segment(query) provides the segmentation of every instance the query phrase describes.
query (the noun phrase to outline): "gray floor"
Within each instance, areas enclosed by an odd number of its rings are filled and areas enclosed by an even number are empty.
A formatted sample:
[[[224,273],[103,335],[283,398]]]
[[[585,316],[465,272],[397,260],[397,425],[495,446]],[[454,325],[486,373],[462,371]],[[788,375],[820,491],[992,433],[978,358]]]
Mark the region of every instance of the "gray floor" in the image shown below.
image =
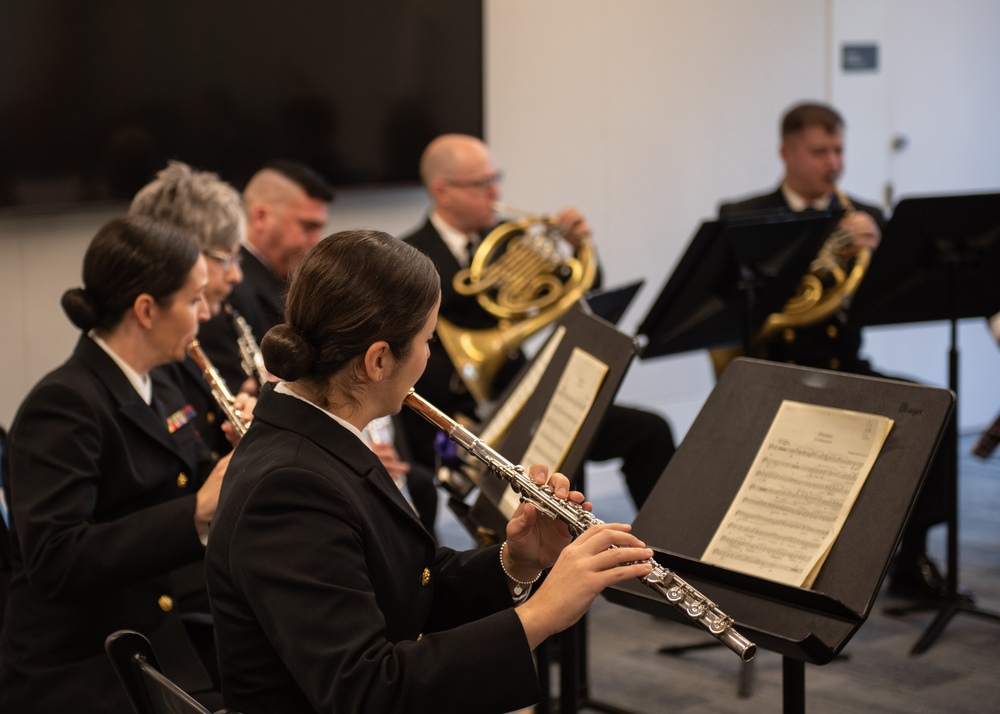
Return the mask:
[[[914,656],[909,652],[936,615],[936,611],[915,612],[904,616],[885,615],[884,608],[899,603],[883,592],[872,613],[840,657],[826,666],[806,666],[806,711],[819,713],[876,712],[881,713],[1000,712],[1000,623],[960,611],[926,653]],[[762,650],[753,662],[751,694],[742,697],[738,688],[742,665],[733,653],[721,647],[687,652],[679,657],[658,654],[659,647],[700,641],[701,633],[690,627],[666,622],[598,598],[589,615],[589,697],[632,712],[678,714],[708,712],[742,714],[782,712],[782,658]],[[960,584],[976,593],[978,606],[985,612],[1000,613],[1000,506],[1000,453],[986,462],[967,455],[975,437],[963,437],[960,449]],[[595,511],[604,520],[631,520],[634,512],[614,473],[587,475]],[[470,541],[460,526],[444,514],[440,530],[442,542],[465,548]],[[939,527],[931,535],[931,556],[945,564],[945,528]]]

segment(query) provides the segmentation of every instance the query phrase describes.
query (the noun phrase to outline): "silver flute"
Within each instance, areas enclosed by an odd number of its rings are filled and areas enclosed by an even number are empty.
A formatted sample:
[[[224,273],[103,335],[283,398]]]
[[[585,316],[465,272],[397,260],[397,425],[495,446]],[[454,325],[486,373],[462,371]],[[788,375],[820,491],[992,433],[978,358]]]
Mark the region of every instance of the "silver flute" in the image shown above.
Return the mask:
[[[528,502],[549,517],[564,522],[574,537],[603,522],[574,502],[557,498],[549,486],[535,484],[523,467],[510,462],[462,426],[411,390],[405,398],[404,403],[446,434],[455,442],[485,464],[494,474],[507,481],[523,502]],[[653,570],[639,581],[661,595],[672,605],[680,610],[694,623],[702,627],[745,661],[749,661],[754,657],[757,647],[734,628],[732,619],[726,615],[711,601],[672,571],[649,559]]]

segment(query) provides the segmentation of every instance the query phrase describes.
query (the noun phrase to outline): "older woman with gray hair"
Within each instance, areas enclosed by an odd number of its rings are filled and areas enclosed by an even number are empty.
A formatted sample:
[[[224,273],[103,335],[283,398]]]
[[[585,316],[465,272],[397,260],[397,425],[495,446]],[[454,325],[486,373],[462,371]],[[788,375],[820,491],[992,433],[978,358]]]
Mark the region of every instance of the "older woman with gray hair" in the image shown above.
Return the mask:
[[[155,179],[141,189],[134,198],[129,211],[130,215],[141,215],[179,228],[193,236],[198,242],[201,252],[207,258],[209,281],[205,291],[205,298],[212,316],[219,314],[222,302],[243,278],[239,263],[239,248],[246,234],[246,221],[239,192],[213,173],[193,169],[185,163],[173,161],[158,173]]]

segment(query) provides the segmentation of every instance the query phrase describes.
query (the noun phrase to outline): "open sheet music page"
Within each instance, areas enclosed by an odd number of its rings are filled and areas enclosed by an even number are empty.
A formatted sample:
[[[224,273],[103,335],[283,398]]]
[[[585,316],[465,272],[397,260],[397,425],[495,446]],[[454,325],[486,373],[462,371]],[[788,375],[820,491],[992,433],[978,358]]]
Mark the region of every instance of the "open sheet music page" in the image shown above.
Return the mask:
[[[532,363],[527,372],[485,427],[479,437],[488,445],[495,446],[499,437],[506,432],[540,382],[566,332],[566,327],[561,325],[556,328]]]
[[[797,587],[811,587],[860,491],[894,423],[887,417],[785,400],[782,403],[737,496],[702,557],[703,562]]]
[[[545,463],[553,472],[560,467],[593,405],[608,370],[608,365],[582,349],[575,347],[571,354],[541,421],[520,463],[527,469],[534,463]],[[508,485],[500,504],[500,510],[509,519],[519,503],[519,497]]]

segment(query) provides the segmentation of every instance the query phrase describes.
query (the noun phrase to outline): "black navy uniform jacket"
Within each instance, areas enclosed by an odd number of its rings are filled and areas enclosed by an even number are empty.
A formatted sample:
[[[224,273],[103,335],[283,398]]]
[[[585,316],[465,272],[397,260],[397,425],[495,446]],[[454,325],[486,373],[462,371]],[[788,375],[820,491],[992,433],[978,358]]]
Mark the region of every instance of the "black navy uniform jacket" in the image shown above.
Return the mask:
[[[531,653],[502,574],[497,547],[462,553],[437,547],[376,457],[358,437],[311,405],[266,387],[255,409],[254,424],[236,449],[222,493],[210,537],[206,564],[226,705],[245,714],[316,712],[506,712],[537,702],[538,688]]]
[[[36,384],[19,409],[3,453],[4,482],[11,515],[12,574],[0,646],[0,711],[60,711],[123,712],[130,707],[103,647],[106,636],[121,628],[135,629],[150,637],[163,667],[183,686],[197,692],[211,687],[175,612],[169,574],[173,569],[201,560],[205,553],[194,524],[195,493],[213,464],[189,422],[170,433],[166,419],[145,403],[113,360],[93,341],[83,335],[70,359]],[[168,417],[184,407],[184,400],[162,373],[152,371],[153,395]]]

